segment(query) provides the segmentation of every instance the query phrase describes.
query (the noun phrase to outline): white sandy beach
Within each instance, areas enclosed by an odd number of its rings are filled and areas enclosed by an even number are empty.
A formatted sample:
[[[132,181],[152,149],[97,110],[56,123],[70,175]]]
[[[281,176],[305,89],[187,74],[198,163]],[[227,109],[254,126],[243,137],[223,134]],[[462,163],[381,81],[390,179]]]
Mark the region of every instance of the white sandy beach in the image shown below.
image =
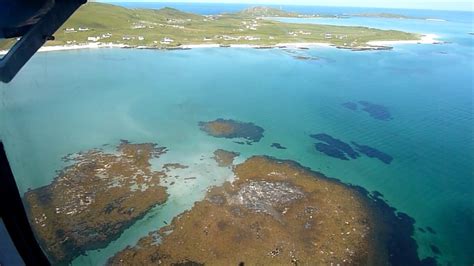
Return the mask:
[[[130,47],[124,44],[104,43],[89,43],[87,44],[52,46],[44,46],[40,48],[38,52],[62,51],[67,50],[92,49],[103,48],[123,48]],[[411,40],[389,41],[373,41],[366,43],[370,46],[391,46],[403,44],[433,44],[442,43],[436,39],[440,37],[435,34],[423,34],[420,40]],[[301,48],[330,47],[335,46],[329,43],[278,43],[278,44],[269,46],[263,45],[239,44],[231,44],[228,46],[235,48],[258,48],[262,47],[264,48],[268,47],[273,48],[283,47],[296,49]],[[203,48],[218,48],[222,46],[219,44],[189,44],[179,46],[178,48],[188,49]],[[8,51],[4,50],[0,50],[0,55],[5,55]],[[135,48],[144,49],[149,47],[143,46],[141,47],[133,47]]]
[[[190,44],[186,45],[182,45],[179,47],[187,49],[202,48],[218,48],[221,46],[218,44]]]
[[[332,44],[328,43],[280,43],[274,46],[278,47],[281,46],[285,46],[289,48],[305,48],[324,47],[329,47],[333,46]]]
[[[38,52],[47,52],[56,51],[73,50],[86,49],[107,48],[123,48],[127,46],[123,44],[105,43],[89,43],[87,44],[68,45],[52,46],[44,46],[39,49]],[[0,50],[0,55],[5,55],[8,51],[6,50]]]
[[[409,40],[389,41],[372,41],[367,43],[368,45],[375,46],[391,46],[405,44],[437,44],[442,42],[438,40],[439,36],[435,34],[423,34],[420,40]]]

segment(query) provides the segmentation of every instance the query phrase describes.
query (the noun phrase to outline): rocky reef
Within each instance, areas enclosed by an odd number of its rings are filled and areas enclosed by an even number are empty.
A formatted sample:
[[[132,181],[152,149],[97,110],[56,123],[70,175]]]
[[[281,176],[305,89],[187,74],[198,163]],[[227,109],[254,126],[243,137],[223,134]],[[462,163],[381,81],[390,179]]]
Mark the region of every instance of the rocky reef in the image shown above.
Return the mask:
[[[201,130],[214,137],[223,138],[227,138],[231,139],[236,138],[241,138],[246,140],[251,143],[260,141],[263,136],[264,129],[252,123],[236,121],[234,120],[217,119],[217,120],[206,122],[199,122],[199,126]]]
[[[150,159],[158,157],[166,152],[166,148],[160,147],[153,143],[133,144],[123,140],[114,152],[110,153],[100,149],[95,149],[68,156],[64,159],[72,164],[59,172],[51,184],[25,192],[24,199],[25,205],[34,230],[45,251],[53,264],[58,265],[67,264],[74,258],[89,250],[105,247],[109,242],[119,237],[122,231],[141,218],[153,207],[166,201],[168,196],[165,188],[160,185],[160,179],[166,176],[164,172],[151,171]]]
[[[228,167],[232,165],[235,158],[236,157],[237,157],[241,154],[237,152],[228,151],[221,149],[217,149],[219,150],[214,151],[214,155],[213,159],[218,163],[218,166],[223,167]]]
[[[255,156],[233,168],[236,178],[233,182],[209,190],[204,200],[195,203],[193,208],[174,218],[171,224],[140,239],[136,246],[128,247],[109,259],[108,265],[152,265],[156,264],[171,265],[298,265],[418,265],[435,263],[434,259],[430,258],[421,261],[416,254],[416,242],[411,238],[414,220],[401,213],[397,213],[382,200],[361,188],[345,184],[312,171],[292,161],[284,161],[264,156]]]

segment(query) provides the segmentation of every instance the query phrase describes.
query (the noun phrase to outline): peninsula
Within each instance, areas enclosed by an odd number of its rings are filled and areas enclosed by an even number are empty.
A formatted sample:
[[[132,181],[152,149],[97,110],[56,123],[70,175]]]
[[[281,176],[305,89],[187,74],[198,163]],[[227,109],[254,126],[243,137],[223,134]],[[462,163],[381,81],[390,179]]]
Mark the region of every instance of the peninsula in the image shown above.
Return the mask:
[[[226,47],[233,46],[261,48],[275,48],[273,47],[324,45],[347,49],[359,50],[388,49],[386,45],[376,45],[380,43],[391,44],[398,41],[425,42],[429,41],[421,35],[393,30],[383,30],[365,27],[339,26],[291,23],[278,22],[270,18],[275,17],[305,17],[309,16],[267,7],[257,7],[249,8],[237,13],[227,13],[216,15],[200,15],[183,12],[173,8],[151,9],[130,9],[105,3],[87,3],[76,12],[56,33],[54,41],[48,41],[42,51],[105,47],[163,49],[186,49],[198,47]],[[12,45],[14,40],[0,42],[0,50],[5,50]]]

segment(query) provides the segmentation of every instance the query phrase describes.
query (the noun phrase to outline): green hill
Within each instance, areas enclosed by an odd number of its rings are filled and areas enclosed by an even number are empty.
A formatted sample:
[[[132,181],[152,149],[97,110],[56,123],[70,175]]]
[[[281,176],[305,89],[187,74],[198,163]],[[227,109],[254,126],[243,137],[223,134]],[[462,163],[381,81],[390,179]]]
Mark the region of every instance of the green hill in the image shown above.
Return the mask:
[[[272,8],[262,7],[253,7],[234,14],[227,14],[208,16],[204,16],[183,12],[173,8],[153,9],[131,9],[103,3],[88,3],[83,6],[55,33],[56,41],[48,41],[46,45],[61,45],[84,44],[93,42],[110,43],[153,48],[165,48],[174,47],[184,44],[246,44],[266,46],[282,43],[307,43],[322,42],[346,48],[353,48],[366,46],[367,41],[388,40],[417,40],[419,35],[391,30],[381,30],[364,27],[353,27],[307,24],[284,23],[262,18],[270,16],[299,16],[298,14]]]

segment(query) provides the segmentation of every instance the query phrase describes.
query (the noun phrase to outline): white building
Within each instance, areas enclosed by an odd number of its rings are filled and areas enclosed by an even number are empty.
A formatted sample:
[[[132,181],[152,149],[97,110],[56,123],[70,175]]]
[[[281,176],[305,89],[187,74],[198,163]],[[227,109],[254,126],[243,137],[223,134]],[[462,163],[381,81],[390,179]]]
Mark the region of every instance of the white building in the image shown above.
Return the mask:
[[[89,41],[96,42],[100,40],[100,37],[96,36],[98,37],[88,37],[87,40]]]
[[[249,36],[245,36],[244,38],[245,40],[254,41],[260,40],[260,38],[259,37]]]
[[[146,28],[146,26],[142,24],[134,24],[132,27],[132,29],[141,29]]]
[[[174,42],[174,40],[170,38],[166,37],[159,43],[164,44],[169,44],[173,42]]]

